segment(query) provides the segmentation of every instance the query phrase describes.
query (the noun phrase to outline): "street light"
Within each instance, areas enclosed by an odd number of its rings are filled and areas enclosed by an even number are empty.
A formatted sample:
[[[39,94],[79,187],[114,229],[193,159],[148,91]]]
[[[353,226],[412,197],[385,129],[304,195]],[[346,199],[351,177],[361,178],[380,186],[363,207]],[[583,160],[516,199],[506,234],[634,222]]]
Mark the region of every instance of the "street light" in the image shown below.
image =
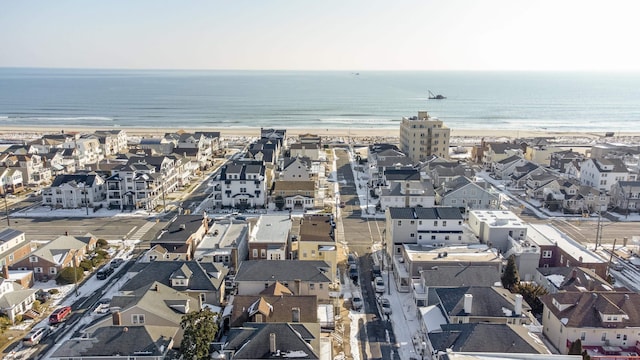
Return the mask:
[[[7,195],[5,190],[4,197],[4,201],[5,211],[7,222],[7,227],[10,227],[10,223],[8,207],[7,202]]]

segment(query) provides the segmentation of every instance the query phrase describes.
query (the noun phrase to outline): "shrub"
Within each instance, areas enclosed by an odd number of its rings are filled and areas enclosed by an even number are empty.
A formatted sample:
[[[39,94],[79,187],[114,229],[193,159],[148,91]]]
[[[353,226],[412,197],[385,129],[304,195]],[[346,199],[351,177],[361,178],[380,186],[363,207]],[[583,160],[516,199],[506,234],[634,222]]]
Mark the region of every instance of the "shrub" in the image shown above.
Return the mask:
[[[98,239],[97,242],[97,246],[100,248],[107,248],[109,246],[107,240],[103,239]]]
[[[72,284],[76,282],[80,282],[84,276],[84,270],[80,268],[72,267],[67,267],[62,269],[58,275],[56,279],[56,283],[63,285],[68,284]]]
[[[59,292],[59,290],[55,288],[51,288],[53,289],[48,290],[49,293],[53,295],[58,294]]]
[[[90,260],[84,259],[86,260],[82,260],[79,265],[84,271],[89,271],[93,269],[93,264]]]

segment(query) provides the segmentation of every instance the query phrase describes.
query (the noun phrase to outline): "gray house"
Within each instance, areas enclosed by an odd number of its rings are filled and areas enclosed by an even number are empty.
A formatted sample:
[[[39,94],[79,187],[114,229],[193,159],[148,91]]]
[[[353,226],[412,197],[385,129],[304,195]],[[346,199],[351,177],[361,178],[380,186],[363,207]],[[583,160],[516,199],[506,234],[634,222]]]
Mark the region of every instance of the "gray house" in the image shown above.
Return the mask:
[[[467,210],[465,209],[497,209],[499,206],[499,194],[490,191],[485,187],[485,183],[478,183],[472,182],[469,178],[462,176],[457,176],[436,189],[436,202],[437,206],[456,207]]]

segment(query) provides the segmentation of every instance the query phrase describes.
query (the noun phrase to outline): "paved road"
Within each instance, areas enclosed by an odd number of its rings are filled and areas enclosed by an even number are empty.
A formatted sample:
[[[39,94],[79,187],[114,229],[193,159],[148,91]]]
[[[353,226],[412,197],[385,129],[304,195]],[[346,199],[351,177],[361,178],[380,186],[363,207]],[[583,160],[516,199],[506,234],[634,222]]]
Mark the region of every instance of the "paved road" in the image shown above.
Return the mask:
[[[358,253],[359,273],[359,282],[364,301],[364,310],[367,322],[361,321],[358,325],[359,329],[358,333],[361,348],[360,352],[363,359],[399,359],[395,346],[396,341],[391,323],[385,316],[381,316],[372,283],[371,267],[373,263],[372,258],[372,249],[375,245],[380,246],[383,240],[384,221],[362,219],[355,183],[349,160],[348,154],[345,149],[336,149],[336,156],[337,176],[340,186],[340,200],[345,203],[345,207],[341,209],[341,219],[344,230],[344,236],[350,251]],[[365,351],[367,342],[369,346],[369,352]],[[387,342],[387,332],[390,336]]]
[[[137,217],[87,218],[20,218],[10,217],[11,227],[25,232],[26,235],[29,240],[50,240],[67,232],[71,235],[83,235],[89,232],[99,238],[103,238],[107,240],[114,240],[121,239],[128,235],[132,235],[140,228],[150,222],[155,223],[155,219],[149,219]]]

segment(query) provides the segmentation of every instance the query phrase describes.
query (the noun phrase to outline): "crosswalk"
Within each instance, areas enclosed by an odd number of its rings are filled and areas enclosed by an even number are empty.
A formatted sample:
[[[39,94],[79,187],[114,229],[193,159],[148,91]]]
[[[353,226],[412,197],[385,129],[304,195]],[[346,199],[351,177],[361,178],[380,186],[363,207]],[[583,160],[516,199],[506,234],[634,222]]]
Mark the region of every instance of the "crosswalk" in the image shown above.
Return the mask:
[[[141,240],[142,238],[156,223],[155,221],[153,222],[149,221],[142,226],[130,236],[128,234],[127,239],[128,240]]]

